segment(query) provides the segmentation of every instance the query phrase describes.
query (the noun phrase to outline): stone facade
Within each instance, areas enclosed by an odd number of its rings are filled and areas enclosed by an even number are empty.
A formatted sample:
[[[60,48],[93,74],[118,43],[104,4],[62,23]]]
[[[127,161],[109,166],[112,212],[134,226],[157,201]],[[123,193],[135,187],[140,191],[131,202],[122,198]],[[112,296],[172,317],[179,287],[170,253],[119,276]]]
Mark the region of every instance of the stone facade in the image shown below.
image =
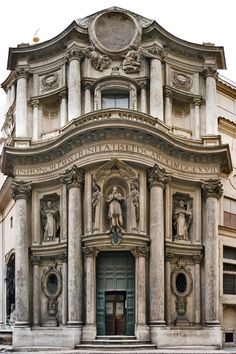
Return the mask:
[[[236,280],[234,294],[232,288],[234,281],[225,279],[224,274],[236,277],[236,257],[235,226],[226,224],[224,217],[234,218],[235,187],[235,154],[236,88],[217,77],[217,69],[225,69],[224,49],[211,44],[198,45],[178,39],[163,29],[155,22],[126,10],[114,7],[74,22],[55,38],[46,42],[32,45],[22,44],[9,50],[8,68],[12,72],[2,85],[7,95],[8,106],[3,127],[1,170],[6,177],[0,191],[0,214],[1,218],[0,239],[0,283],[4,291],[0,292],[0,325],[13,327],[13,344],[14,348],[51,345],[72,348],[84,341],[92,341],[102,335],[133,335],[138,340],[150,341],[159,347],[176,346],[205,346],[219,349],[225,342],[236,342]],[[230,202],[231,210],[224,209]]]

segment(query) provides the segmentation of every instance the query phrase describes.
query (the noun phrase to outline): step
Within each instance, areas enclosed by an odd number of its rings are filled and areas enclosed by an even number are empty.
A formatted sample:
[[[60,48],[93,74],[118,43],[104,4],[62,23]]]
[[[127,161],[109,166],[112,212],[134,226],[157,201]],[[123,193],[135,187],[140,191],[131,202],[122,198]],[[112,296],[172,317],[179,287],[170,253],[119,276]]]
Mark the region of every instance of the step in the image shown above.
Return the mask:
[[[158,348],[155,344],[148,343],[144,344],[140,343],[136,343],[128,344],[130,343],[110,344],[103,344],[95,343],[93,344],[84,344],[76,345],[76,349],[80,350],[82,349],[86,350],[93,351],[93,350],[110,352],[111,351],[121,351],[128,350],[126,351],[137,350],[148,350],[152,349],[153,350]]]

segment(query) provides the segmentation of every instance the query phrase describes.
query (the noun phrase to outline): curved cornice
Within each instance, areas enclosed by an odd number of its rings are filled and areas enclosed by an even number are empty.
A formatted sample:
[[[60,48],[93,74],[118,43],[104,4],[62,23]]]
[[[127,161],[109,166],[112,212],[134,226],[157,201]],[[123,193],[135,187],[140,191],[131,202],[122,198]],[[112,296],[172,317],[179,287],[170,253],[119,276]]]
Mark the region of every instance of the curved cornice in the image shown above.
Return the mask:
[[[166,30],[155,21],[151,25],[143,30],[143,35],[147,34],[151,35],[153,32],[153,37],[156,30],[160,36],[163,43],[163,47],[168,51],[168,49],[172,50],[176,50],[176,47],[183,48],[186,55],[188,52],[194,54],[199,58],[200,55],[202,58],[211,56],[211,57],[215,58],[217,63],[218,69],[226,69],[226,62],[225,58],[224,49],[222,46],[216,46],[210,43],[203,44],[199,44],[187,41],[177,37]]]
[[[125,141],[131,142],[136,145],[143,144],[155,149],[171,158],[194,164],[199,163],[205,164],[212,163],[219,165],[221,172],[228,174],[232,171],[232,164],[228,145],[211,145],[205,146],[202,142],[178,138],[173,134],[169,132],[169,128],[157,119],[155,119],[148,115],[136,111],[117,109],[110,109],[106,110],[96,111],[73,120],[64,127],[61,131],[61,135],[51,141],[38,143],[33,145],[29,148],[5,147],[3,153],[3,166],[2,170],[5,175],[13,175],[14,166],[20,166],[35,165],[45,163],[52,163],[57,160],[63,158],[75,150],[84,146],[89,146],[98,142],[113,143],[115,140],[120,142]]]

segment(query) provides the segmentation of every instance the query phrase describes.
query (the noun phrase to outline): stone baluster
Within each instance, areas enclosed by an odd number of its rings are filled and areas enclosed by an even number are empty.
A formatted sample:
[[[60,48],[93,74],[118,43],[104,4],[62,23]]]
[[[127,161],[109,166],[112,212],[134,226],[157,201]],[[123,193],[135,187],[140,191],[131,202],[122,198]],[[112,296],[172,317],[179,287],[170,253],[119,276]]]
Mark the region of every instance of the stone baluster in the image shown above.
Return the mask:
[[[218,225],[219,221],[218,216],[218,201],[222,195],[223,191],[221,181],[217,179],[215,180],[211,180],[205,181],[202,185],[203,193],[206,200],[205,207],[205,213],[206,217],[205,226],[205,272],[205,321],[206,325],[210,325],[214,326],[219,324],[219,315],[218,311],[219,303],[219,266],[218,261],[219,257],[218,255],[219,251],[218,242]]]
[[[204,75],[206,79],[206,115],[205,119],[206,123],[206,135],[216,135],[218,134],[218,130],[217,109],[217,103],[216,84],[216,80],[218,75],[216,70],[215,68],[210,66],[206,66],[203,72]]]
[[[40,257],[36,256],[34,256],[32,257],[33,269],[33,324],[36,326],[38,326],[40,322],[40,301],[41,303],[40,294],[40,284],[41,286],[40,277],[40,269],[39,265],[40,261]]]
[[[39,100],[32,100],[31,103],[33,110],[33,116],[32,133],[32,140],[35,141],[39,140]]]
[[[164,302],[165,296],[164,290],[165,286],[164,275],[164,216],[163,193],[165,186],[170,180],[170,175],[166,173],[165,169],[160,168],[157,164],[153,168],[148,171],[148,178],[150,189],[150,244],[151,242],[150,251],[150,324],[159,326],[161,325],[165,325],[165,320],[164,316],[165,312],[165,306]]]
[[[68,320],[67,324],[71,326],[80,326],[82,323],[83,295],[83,277],[82,244],[81,238],[82,234],[82,200],[81,191],[84,180],[84,172],[82,169],[78,169],[75,164],[62,178],[62,181],[67,184],[68,192],[68,264]]]
[[[96,282],[95,265],[95,261],[99,251],[94,247],[83,247],[83,251],[86,257],[86,276],[87,274],[86,283],[86,325],[83,330],[83,339],[89,339],[94,338],[95,340],[96,334]]]
[[[84,112],[85,114],[91,112],[92,108],[92,92],[93,86],[92,81],[88,80],[84,80],[83,85],[85,92],[85,99]]]
[[[149,339],[149,328],[147,327],[146,314],[146,258],[149,252],[149,247],[145,246],[139,246],[132,250],[132,254],[133,254],[136,260],[136,285],[137,283],[136,295],[137,307],[135,332],[137,339],[142,340]]]
[[[60,103],[60,127],[62,127],[66,125],[68,120],[67,113],[67,92],[68,91],[64,90],[59,93]]]
[[[162,121],[164,120],[163,111],[163,79],[162,70],[163,50],[159,49],[155,44],[149,51],[152,56],[151,60],[150,69],[150,115],[158,118]]]
[[[195,324],[199,325],[201,321],[201,290],[200,271],[201,271],[200,266],[201,261],[202,257],[201,255],[194,255],[193,258],[194,266],[195,264],[194,271],[194,306]]]
[[[31,185],[22,181],[18,182],[13,181],[12,184],[12,197],[15,201],[15,250],[16,254],[15,259],[15,295],[16,315],[16,319],[15,326],[23,327],[29,325],[29,262],[28,249],[29,245],[28,234],[28,215],[27,200],[31,195]]]
[[[69,62],[68,79],[68,120],[70,121],[75,118],[79,117],[81,114],[81,81],[80,62],[84,57],[84,53],[81,49],[74,45],[66,52],[65,59]]]
[[[168,126],[172,127],[173,123],[172,114],[172,92],[171,90],[166,88],[165,91],[165,122]]]
[[[27,137],[27,81],[28,73],[29,71],[27,66],[21,66],[23,67],[18,66],[16,70],[17,87],[16,94],[16,123],[15,134],[17,138],[22,137]]]

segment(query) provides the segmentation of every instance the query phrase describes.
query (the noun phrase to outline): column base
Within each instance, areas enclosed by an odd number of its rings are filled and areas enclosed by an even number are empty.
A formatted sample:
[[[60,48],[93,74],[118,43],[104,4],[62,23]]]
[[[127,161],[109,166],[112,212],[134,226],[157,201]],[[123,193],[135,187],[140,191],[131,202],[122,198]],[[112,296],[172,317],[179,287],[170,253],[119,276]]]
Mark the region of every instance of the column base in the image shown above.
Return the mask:
[[[19,328],[25,327],[29,327],[29,322],[25,321],[16,321],[14,325],[14,327],[21,327]]]
[[[156,321],[150,321],[149,324],[151,326],[156,326],[161,327],[166,326],[166,322],[163,320],[158,320]]]
[[[149,326],[141,324],[136,324],[135,327],[135,335],[138,340],[140,340],[149,341],[150,339],[150,330]]]
[[[82,330],[82,341],[86,341],[95,340],[97,333],[96,325],[85,325]]]
[[[67,323],[67,327],[80,327],[84,324],[82,322],[78,321],[68,321]]]
[[[220,322],[217,320],[213,321],[207,321],[205,322],[205,326],[210,327],[215,327],[220,326]]]

